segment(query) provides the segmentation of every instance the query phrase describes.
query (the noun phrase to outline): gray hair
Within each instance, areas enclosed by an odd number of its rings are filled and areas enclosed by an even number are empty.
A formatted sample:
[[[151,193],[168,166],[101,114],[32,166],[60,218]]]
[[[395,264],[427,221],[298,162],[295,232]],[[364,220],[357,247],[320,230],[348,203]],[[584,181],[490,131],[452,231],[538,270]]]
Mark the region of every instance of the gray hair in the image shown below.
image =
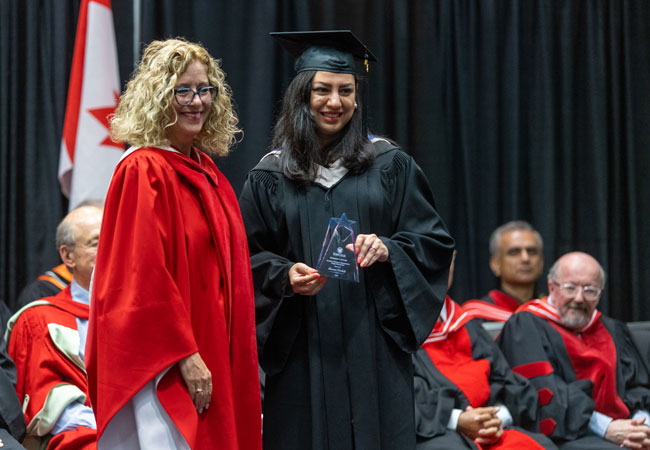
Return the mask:
[[[75,237],[75,226],[73,222],[74,221],[63,219],[57,227],[56,232],[56,248],[58,249],[64,245],[71,251],[73,251],[75,247],[76,242]]]
[[[559,275],[559,271],[561,267],[561,263],[560,262],[562,258],[560,258],[552,264],[549,270],[547,277],[548,281],[557,283]],[[600,287],[602,290],[605,286],[606,280],[606,273],[598,261],[596,260],[599,268],[600,274]]]
[[[535,235],[540,245],[540,250],[543,250],[543,240],[539,232],[533,228],[531,224],[522,220],[516,220],[505,223],[494,230],[490,237],[489,244],[490,257],[496,257],[499,250],[499,244],[502,236],[508,232],[517,231],[530,231]]]
[[[76,236],[77,222],[82,208],[94,208],[101,211],[103,210],[103,202],[100,200],[87,200],[68,213],[58,225],[56,231],[56,246],[57,250],[64,245],[71,251],[74,251],[76,244]]]

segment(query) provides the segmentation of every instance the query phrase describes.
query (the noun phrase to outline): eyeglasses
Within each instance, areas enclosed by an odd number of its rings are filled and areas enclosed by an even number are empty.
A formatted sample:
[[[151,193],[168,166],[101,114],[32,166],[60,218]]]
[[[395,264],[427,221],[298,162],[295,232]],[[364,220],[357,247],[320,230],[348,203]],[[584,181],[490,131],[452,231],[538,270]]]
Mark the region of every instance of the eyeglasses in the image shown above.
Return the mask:
[[[552,282],[559,287],[560,291],[565,297],[570,298],[574,298],[578,293],[581,288],[582,290],[584,299],[588,301],[594,301],[598,299],[603,289],[597,287],[588,285],[584,286],[577,285],[572,283],[566,283],[560,284],[552,280]]]
[[[174,89],[174,96],[179,105],[186,106],[193,102],[194,96],[198,95],[203,104],[212,104],[216,98],[218,90],[215,86],[205,86],[195,91],[189,88],[178,88]]]

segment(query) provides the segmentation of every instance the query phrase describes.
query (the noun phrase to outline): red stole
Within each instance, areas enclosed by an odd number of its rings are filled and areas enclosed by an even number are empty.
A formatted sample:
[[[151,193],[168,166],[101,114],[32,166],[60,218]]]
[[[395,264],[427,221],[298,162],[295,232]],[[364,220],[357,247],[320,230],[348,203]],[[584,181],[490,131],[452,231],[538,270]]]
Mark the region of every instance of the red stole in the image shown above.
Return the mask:
[[[473,317],[465,312],[463,308],[447,296],[445,302],[447,317],[444,321],[439,318],[430,336],[423,346],[436,368],[464,394],[472,407],[479,407],[485,404],[489,398],[490,390],[488,378],[490,371],[490,362],[484,359],[474,360],[472,356],[472,344],[468,333],[464,326]]]
[[[515,312],[521,305],[518,300],[510,296],[499,290],[494,289],[489,292],[489,297],[493,300],[495,305],[508,310],[511,312]]]
[[[70,287],[68,284],[60,293],[54,296],[41,299],[47,301],[58,308],[71,314],[81,319],[88,320],[89,316],[89,305],[74,301],[71,296]],[[76,324],[74,328],[76,329]]]
[[[463,308],[469,313],[473,315],[473,317],[485,319],[490,321],[503,322],[507,321],[513,313],[510,309],[488,303],[481,300],[468,300],[463,303]]]
[[[510,296],[499,290],[490,290],[489,295],[494,304],[478,299],[470,300],[463,302],[463,308],[478,318],[482,318],[491,321],[503,322],[507,321],[512,314],[521,306],[517,300]]]

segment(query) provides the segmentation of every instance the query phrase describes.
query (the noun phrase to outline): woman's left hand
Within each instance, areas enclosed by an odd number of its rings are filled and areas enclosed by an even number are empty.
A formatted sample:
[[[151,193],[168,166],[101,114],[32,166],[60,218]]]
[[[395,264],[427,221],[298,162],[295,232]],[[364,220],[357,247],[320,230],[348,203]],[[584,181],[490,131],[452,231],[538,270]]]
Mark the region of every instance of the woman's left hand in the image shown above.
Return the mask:
[[[377,262],[386,262],[389,258],[389,254],[388,249],[380,239],[374,234],[358,234],[355,244],[355,246],[357,253],[357,261],[362,268],[367,267]]]

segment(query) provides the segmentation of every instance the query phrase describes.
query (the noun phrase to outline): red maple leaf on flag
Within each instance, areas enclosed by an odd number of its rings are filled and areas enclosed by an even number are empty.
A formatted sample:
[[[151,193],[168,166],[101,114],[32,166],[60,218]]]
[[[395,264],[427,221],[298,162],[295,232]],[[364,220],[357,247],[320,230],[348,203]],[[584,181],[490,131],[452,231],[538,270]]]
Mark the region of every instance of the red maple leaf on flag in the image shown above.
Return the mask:
[[[110,126],[108,120],[108,116],[114,112],[119,100],[119,95],[114,91],[115,102],[112,106],[108,106],[100,108],[89,109],[88,112],[93,116],[105,127],[107,131],[107,135],[105,139],[101,142],[101,145],[112,146],[122,149],[124,149],[123,143],[114,141],[109,137],[108,131]]]

